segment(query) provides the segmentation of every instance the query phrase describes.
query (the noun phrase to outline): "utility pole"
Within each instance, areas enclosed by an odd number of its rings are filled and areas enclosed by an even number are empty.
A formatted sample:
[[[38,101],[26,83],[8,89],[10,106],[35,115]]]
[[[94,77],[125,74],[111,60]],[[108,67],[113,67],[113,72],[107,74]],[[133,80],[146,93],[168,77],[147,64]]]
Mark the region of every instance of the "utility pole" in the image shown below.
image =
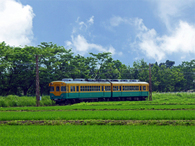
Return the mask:
[[[149,100],[152,101],[152,88],[151,75],[151,64],[149,62]]]
[[[39,72],[38,59],[38,55],[36,55],[36,105],[39,106],[40,106],[40,99],[39,86]]]

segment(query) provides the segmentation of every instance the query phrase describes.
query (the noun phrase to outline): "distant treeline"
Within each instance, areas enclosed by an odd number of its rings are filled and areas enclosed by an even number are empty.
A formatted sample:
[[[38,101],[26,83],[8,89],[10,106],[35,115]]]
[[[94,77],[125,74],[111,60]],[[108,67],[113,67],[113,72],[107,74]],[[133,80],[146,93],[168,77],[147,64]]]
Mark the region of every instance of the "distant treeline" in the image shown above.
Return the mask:
[[[57,46],[56,44],[43,42],[37,47],[32,46],[18,47],[12,47],[8,45],[3,41],[0,45],[0,95],[4,96],[12,94],[17,95],[35,95],[35,90],[36,86],[35,81],[35,74],[36,76],[35,67],[36,65],[35,60],[35,56],[39,54],[39,66],[40,88],[40,93],[45,95],[49,95],[49,89],[48,85],[51,81],[60,80],[64,78],[84,78],[107,79],[140,79],[140,81],[144,81],[149,82],[149,66],[143,59],[138,61],[134,62],[132,67],[123,64],[118,60],[113,60],[113,59],[110,53],[100,53],[96,54],[90,53],[90,57],[84,57],[80,55],[76,55],[70,50],[65,49],[63,46]],[[193,81],[195,76],[195,60],[188,62],[182,62],[182,65],[174,66],[175,62],[167,60],[165,63],[154,63],[151,70],[152,74],[152,87],[153,91],[162,92],[184,91],[194,89],[195,85]]]

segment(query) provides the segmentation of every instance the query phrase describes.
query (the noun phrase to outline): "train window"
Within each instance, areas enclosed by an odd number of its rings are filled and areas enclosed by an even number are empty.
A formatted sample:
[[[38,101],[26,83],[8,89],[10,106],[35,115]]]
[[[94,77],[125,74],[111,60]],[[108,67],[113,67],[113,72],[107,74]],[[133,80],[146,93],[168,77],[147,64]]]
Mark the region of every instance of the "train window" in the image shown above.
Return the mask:
[[[121,90],[121,85],[120,87],[120,92]]]
[[[56,86],[56,91],[59,91],[59,86]]]
[[[146,90],[146,86],[143,86],[143,90]]]
[[[71,86],[71,92],[75,92],[75,86]]]
[[[82,91],[82,86],[80,86],[80,91]]]
[[[69,87],[67,85],[66,87],[66,91],[69,91]]]
[[[111,90],[110,86],[105,86],[105,91],[110,91]]]
[[[54,91],[54,87],[50,87],[50,90],[51,92]]]
[[[113,91],[116,91],[116,86],[113,86]]]
[[[104,86],[102,86],[102,91],[104,91]]]
[[[141,85],[140,87],[140,92],[141,90]]]
[[[118,91],[118,86],[113,86],[113,91]]]
[[[79,92],[79,86],[77,86],[77,92]]]
[[[66,91],[66,86],[61,86],[61,91]]]

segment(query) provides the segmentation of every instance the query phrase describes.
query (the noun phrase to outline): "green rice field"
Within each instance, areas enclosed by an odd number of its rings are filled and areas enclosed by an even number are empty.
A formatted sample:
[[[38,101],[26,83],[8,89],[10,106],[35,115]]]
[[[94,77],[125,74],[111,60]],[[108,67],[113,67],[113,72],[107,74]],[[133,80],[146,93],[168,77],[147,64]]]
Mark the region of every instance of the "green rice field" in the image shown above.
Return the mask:
[[[116,104],[106,105],[102,105],[99,103],[96,105],[92,105],[97,103],[89,104],[88,106],[87,104],[85,105],[78,104],[63,106],[50,106],[32,107],[12,107],[0,108],[0,111],[58,111],[75,110],[195,110],[195,105],[143,105],[125,105],[125,102],[121,102],[121,104],[120,105]],[[126,101],[126,103],[130,102],[131,101]],[[113,102],[108,102],[111,103]],[[101,103],[103,103],[102,101]]]
[[[195,120],[195,111],[193,110],[132,110],[124,111],[126,110],[120,111],[111,111],[107,110],[109,111],[48,111],[28,112],[0,112],[0,121],[21,120],[72,120]]]
[[[78,104],[63,106],[54,105],[50,100],[48,96],[43,97],[40,107],[35,107],[35,97],[19,97],[11,95],[7,97],[0,97],[0,146],[19,145],[17,146],[24,145],[61,145],[84,146],[88,145],[92,146],[94,145],[107,146],[114,145],[112,146],[146,145],[157,146],[155,145],[189,146],[194,145],[195,141],[195,93],[155,93],[153,96],[153,101],[119,101],[78,103]]]
[[[158,145],[160,146],[164,145],[169,146],[193,146],[195,142],[195,126],[114,126],[99,126],[95,125],[91,126],[84,126],[76,125],[78,126],[68,125],[64,126],[4,126],[0,127],[0,145],[3,146],[17,145],[19,146],[23,145],[34,146],[45,146],[52,145],[59,146],[63,145],[74,146],[120,146],[141,145],[154,146]]]

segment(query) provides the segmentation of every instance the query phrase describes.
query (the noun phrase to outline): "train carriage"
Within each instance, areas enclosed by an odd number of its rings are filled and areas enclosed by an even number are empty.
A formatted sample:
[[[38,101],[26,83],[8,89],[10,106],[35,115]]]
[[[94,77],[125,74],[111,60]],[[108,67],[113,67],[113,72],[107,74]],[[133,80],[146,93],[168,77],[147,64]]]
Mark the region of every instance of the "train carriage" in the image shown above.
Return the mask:
[[[106,100],[143,100],[148,97],[148,94],[149,84],[145,82],[136,82],[117,80],[118,81],[112,80],[82,80],[84,79],[80,80],[67,79],[69,80],[55,81],[54,81],[49,84],[50,88],[50,96],[51,100],[58,102],[73,103],[83,101],[96,101],[101,100],[99,101]]]
[[[149,84],[145,82],[112,82],[112,89],[113,87],[112,93],[112,97],[115,98],[119,97],[126,98],[134,100],[143,100],[147,97],[148,97]]]

